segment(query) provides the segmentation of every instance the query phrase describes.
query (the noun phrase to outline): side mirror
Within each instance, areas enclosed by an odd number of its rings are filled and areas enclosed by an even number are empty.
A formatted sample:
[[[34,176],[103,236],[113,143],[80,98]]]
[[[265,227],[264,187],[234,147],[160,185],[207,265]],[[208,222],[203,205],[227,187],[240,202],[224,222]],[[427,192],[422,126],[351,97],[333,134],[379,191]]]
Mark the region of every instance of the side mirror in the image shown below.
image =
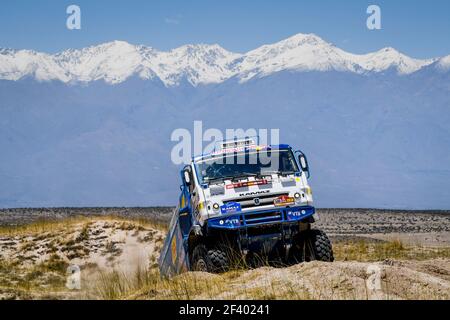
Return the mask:
[[[308,162],[306,157],[302,152],[300,155],[299,153],[298,160],[301,168],[306,174],[308,179],[310,176],[309,167]]]
[[[184,178],[185,182],[188,186],[191,185],[192,181],[191,178],[191,173],[189,169],[185,169],[183,173],[184,174]]]

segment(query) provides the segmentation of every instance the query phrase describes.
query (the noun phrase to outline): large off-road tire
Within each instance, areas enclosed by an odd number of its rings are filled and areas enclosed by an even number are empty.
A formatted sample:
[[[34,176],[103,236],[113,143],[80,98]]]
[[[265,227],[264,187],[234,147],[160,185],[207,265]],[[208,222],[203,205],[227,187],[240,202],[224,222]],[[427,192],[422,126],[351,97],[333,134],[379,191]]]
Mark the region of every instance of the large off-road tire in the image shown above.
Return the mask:
[[[305,259],[308,261],[316,260],[330,262],[334,261],[332,246],[331,242],[325,232],[318,230],[309,230],[307,233],[305,248],[306,249],[305,254]]]
[[[334,261],[332,246],[331,242],[325,232],[318,230],[307,230],[297,235],[297,236],[294,240],[293,246],[290,253],[290,263],[308,262],[315,260],[321,261],[330,262]]]
[[[213,248],[208,250],[204,244],[198,244],[194,249],[192,253],[191,268],[193,271],[212,272],[216,273],[220,272],[224,272],[230,269],[230,265],[229,259],[225,251],[218,248]]]
[[[207,252],[208,252],[205,246],[201,244],[199,244],[193,249],[191,261],[191,270],[194,271],[198,271],[207,272],[209,271],[208,264]]]
[[[215,249],[208,250],[207,254],[208,256],[210,271],[213,272],[224,272],[229,270],[230,266],[230,262],[228,257],[225,251],[222,250],[217,248],[213,248]]]

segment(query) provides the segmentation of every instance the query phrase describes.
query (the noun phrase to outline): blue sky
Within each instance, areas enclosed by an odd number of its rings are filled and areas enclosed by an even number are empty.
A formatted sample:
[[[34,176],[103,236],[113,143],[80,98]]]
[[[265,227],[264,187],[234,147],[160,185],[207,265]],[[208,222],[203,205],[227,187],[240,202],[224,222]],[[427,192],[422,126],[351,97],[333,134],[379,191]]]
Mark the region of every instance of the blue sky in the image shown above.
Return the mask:
[[[147,1],[63,0],[2,0],[0,4],[0,47],[35,50],[54,53],[68,48],[78,48],[113,40],[124,40],[134,44],[142,44],[165,50],[189,43],[217,43],[230,51],[244,52],[264,44],[278,41],[297,33],[314,33],[344,49],[356,53],[364,53],[391,46],[411,56],[420,58],[450,55],[450,0],[425,1],[421,0],[408,1],[404,0],[386,1],[344,0],[313,1],[285,0],[273,1],[229,0],[215,1],[197,0]],[[381,7],[382,19],[382,30],[369,31],[366,27],[366,9],[369,4],[376,4]],[[82,13],[82,29],[69,31],[66,27],[66,7],[71,4],[80,5]]]

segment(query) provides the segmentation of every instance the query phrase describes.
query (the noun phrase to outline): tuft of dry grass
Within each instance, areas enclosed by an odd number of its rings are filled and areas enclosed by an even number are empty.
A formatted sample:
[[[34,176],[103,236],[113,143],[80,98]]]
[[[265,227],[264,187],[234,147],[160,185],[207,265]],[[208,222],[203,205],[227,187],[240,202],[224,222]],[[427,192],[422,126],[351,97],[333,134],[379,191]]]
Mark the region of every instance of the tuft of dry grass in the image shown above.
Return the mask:
[[[68,264],[61,259],[58,255],[52,255],[49,260],[35,265],[29,268],[26,268],[19,264],[10,261],[0,260],[0,293],[7,291],[11,292],[15,298],[23,298],[30,299],[32,296],[32,292],[39,292],[39,296],[47,295],[51,293],[57,294],[66,292],[65,283],[65,274]]]
[[[160,277],[158,273],[155,269],[147,269],[137,265],[135,272],[131,274],[116,270],[109,272],[105,272],[101,271],[94,285],[89,289],[89,296],[100,299],[113,300],[123,299],[138,291],[155,286],[156,282],[160,280]]]
[[[434,247],[412,246],[407,246],[399,240],[397,240],[386,242],[369,242],[362,240],[358,241],[347,241],[334,243],[333,248],[335,259],[339,261],[359,261],[363,262],[376,261],[382,261],[388,259],[415,260],[424,260],[438,258],[450,258],[450,247]]]
[[[83,227],[78,235],[75,240],[75,241],[80,242],[85,241],[89,239],[89,231],[90,223],[86,223]]]
[[[47,271],[56,272],[64,275],[69,265],[66,261],[63,260],[60,256],[56,254],[52,254],[49,258],[49,259],[39,265],[40,269],[44,270],[42,271]]]

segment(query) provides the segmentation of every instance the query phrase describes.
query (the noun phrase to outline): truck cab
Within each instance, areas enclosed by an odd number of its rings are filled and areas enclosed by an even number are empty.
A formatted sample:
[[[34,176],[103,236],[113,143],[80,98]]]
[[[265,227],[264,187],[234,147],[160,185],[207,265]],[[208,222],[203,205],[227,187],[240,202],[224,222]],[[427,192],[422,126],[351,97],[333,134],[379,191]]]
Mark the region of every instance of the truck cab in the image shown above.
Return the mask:
[[[251,138],[221,142],[212,153],[193,157],[191,162],[180,171],[181,185],[181,193],[169,227],[169,232],[162,250],[159,262],[161,274],[168,276],[191,270],[213,272],[225,271],[237,265],[256,266],[263,264],[283,265],[313,260],[333,261],[333,256],[331,243],[325,233],[311,228],[311,224],[318,220],[318,216],[313,205],[313,197],[308,181],[310,174],[307,158],[301,150],[294,151],[291,146],[285,144],[275,145],[259,145]]]

